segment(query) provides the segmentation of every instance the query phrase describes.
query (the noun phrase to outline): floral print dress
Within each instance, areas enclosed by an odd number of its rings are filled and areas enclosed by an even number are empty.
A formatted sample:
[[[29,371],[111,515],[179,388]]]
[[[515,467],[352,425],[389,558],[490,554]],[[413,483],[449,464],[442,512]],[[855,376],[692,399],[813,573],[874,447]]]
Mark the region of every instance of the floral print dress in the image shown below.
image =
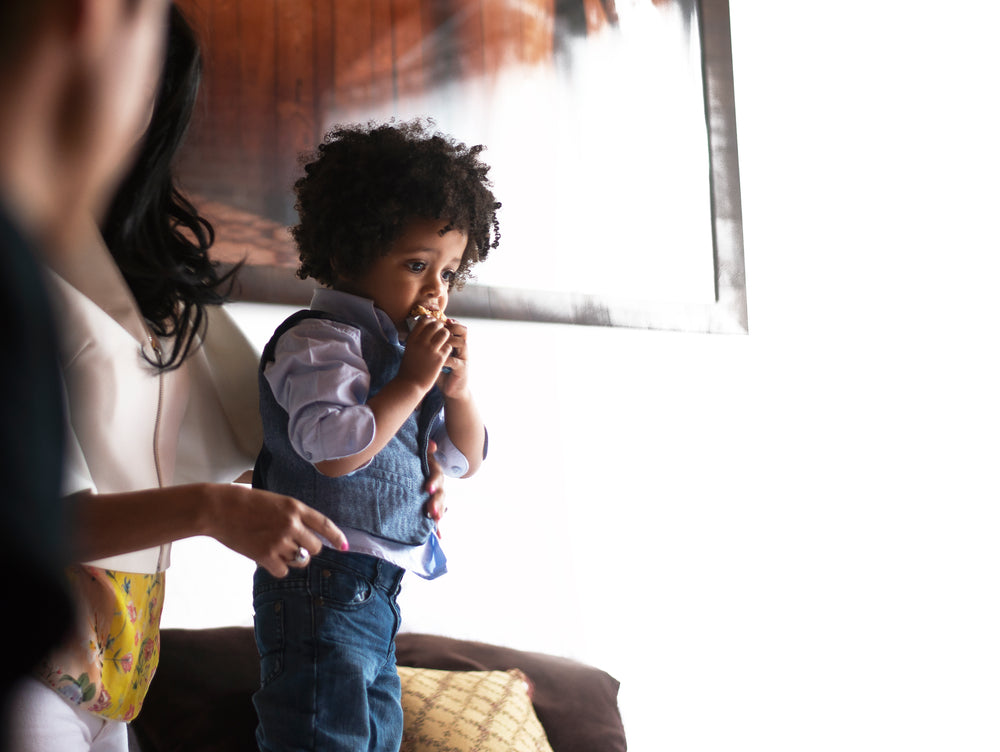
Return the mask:
[[[93,714],[115,720],[130,721],[138,714],[148,686],[154,675],[159,655],[159,624],[163,601],[164,573],[148,574],[119,572],[78,564],[66,572],[78,598],[78,622],[74,633],[61,649],[42,664],[38,677],[70,702]]]

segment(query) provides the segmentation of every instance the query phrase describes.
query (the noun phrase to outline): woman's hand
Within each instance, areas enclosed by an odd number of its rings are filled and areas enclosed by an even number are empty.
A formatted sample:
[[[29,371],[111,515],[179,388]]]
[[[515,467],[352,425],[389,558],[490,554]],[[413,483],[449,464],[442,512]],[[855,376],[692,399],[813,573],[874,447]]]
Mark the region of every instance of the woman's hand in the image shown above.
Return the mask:
[[[293,498],[263,490],[234,485],[211,484],[206,532],[234,551],[252,559],[275,577],[284,577],[292,566],[305,566],[310,558],[296,560],[296,554],[302,547],[311,555],[319,553],[323,545],[320,535],[338,550],[347,550],[348,544],[345,536],[329,519],[316,510]]]
[[[304,566],[309,559],[295,561],[301,547],[311,556],[322,549],[321,536],[338,550],[347,550],[347,538],[327,517],[294,498],[240,485],[223,483],[197,483],[130,492],[103,494],[84,492],[69,497],[76,529],[76,561],[88,561],[145,549],[196,535],[209,535],[235,551],[253,560],[277,577],[286,576],[289,566]]]

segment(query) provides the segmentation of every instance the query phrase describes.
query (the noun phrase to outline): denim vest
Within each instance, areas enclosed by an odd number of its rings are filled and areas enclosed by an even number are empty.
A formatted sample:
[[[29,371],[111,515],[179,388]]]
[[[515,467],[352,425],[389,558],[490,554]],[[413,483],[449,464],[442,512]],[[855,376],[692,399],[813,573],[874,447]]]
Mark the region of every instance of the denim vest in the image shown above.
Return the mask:
[[[444,403],[441,391],[435,386],[395,435],[367,466],[346,476],[330,477],[324,475],[294,450],[289,438],[287,412],[278,404],[264,375],[264,367],[273,360],[276,343],[282,334],[305,318],[322,318],[360,329],[362,354],[370,373],[369,399],[397,374],[403,354],[403,346],[389,341],[376,324],[343,321],[334,314],[312,310],[302,310],[292,315],[279,326],[264,349],[258,371],[264,440],[254,468],[253,486],[292,496],[317,509],[337,524],[361,530],[406,545],[421,545],[434,533],[435,523],[426,517],[423,507],[429,497],[422,487],[429,476],[427,457],[428,442]]]

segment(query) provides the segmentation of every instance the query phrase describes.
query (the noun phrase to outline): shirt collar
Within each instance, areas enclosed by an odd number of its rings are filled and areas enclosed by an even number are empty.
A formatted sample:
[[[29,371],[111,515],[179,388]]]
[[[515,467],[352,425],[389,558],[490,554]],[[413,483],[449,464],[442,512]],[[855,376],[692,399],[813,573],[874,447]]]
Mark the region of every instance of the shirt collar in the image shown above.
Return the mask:
[[[387,314],[376,306],[371,299],[328,288],[316,288],[313,294],[310,309],[324,312],[363,322],[367,322],[371,328],[380,330],[391,344],[400,344],[397,329]]]
[[[56,254],[46,260],[51,271],[89,299],[136,339],[144,348],[150,340],[139,306],[115,260],[105,244],[96,223],[88,226],[87,232],[81,231],[78,246],[72,253]]]

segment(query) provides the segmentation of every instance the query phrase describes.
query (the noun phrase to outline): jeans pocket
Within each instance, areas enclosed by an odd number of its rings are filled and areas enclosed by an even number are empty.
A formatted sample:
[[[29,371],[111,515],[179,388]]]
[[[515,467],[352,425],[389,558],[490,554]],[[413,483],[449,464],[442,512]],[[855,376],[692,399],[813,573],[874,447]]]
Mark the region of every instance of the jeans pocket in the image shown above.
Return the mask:
[[[371,583],[365,578],[353,572],[331,568],[325,568],[321,571],[320,582],[320,595],[323,605],[344,611],[352,611],[362,608],[370,602],[374,596],[374,589]]]
[[[285,637],[285,604],[283,600],[274,600],[256,605],[254,618],[255,634],[260,661],[260,678],[261,686],[265,686],[281,675],[284,667]]]

